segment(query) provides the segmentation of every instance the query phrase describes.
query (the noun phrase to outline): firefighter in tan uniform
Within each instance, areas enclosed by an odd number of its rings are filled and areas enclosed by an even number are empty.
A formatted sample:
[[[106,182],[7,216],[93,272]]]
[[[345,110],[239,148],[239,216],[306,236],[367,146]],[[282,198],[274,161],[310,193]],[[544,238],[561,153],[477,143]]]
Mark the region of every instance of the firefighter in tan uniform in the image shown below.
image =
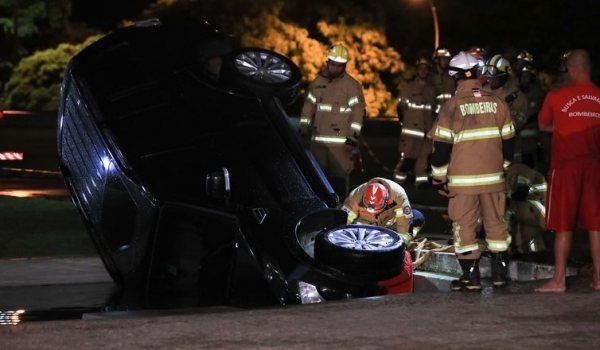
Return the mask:
[[[504,219],[505,207],[505,182],[504,169],[511,163],[514,153],[514,126],[508,105],[500,98],[483,89],[477,75],[478,61],[475,57],[464,52],[460,52],[450,62],[450,74],[457,82],[457,90],[454,96],[442,106],[438,119],[434,139],[434,150],[432,156],[432,183],[435,190],[449,198],[448,213],[452,221],[455,252],[463,272],[462,276],[451,284],[451,290],[481,290],[479,263],[481,252],[476,233],[479,218],[481,217],[487,233],[485,240],[492,257],[492,278],[494,286],[500,287],[507,284],[508,270],[508,251],[510,240]]]
[[[368,224],[377,226],[390,228],[400,234],[408,245],[424,224],[423,215],[416,211],[417,215],[415,217],[405,190],[398,184],[393,181],[383,178],[376,177],[357,187],[353,190],[346,199],[341,209],[348,213],[348,224]]]
[[[527,121],[528,102],[526,97],[519,87],[518,80],[512,73],[509,61],[500,55],[495,55],[488,60],[483,68],[483,76],[487,78],[489,87],[494,95],[504,100],[510,108],[510,112],[516,128],[515,149],[515,153],[514,157],[515,161],[521,161],[521,141],[520,133]]]
[[[537,168],[538,164],[538,152],[540,141],[540,132],[537,117],[545,98],[546,93],[537,77],[537,72],[532,66],[523,66],[519,80],[521,90],[526,96],[528,103],[528,107],[526,115],[527,120],[521,132],[521,144],[522,162],[533,168]]]
[[[359,145],[358,140],[362,127],[363,118],[365,114],[365,99],[361,84],[345,72],[345,67],[349,57],[348,49],[343,44],[335,44],[328,51],[326,67],[309,86],[305,102],[302,109],[299,130],[303,137],[310,138],[310,149],[319,165],[329,180],[333,188],[343,201],[348,192],[349,176],[354,168],[354,158],[358,156]]]
[[[436,93],[434,87],[429,80],[430,65],[426,59],[422,58],[416,62],[417,76],[402,89],[397,107],[399,120],[402,125],[399,146],[400,159],[394,171],[394,180],[400,184],[404,184],[410,171],[415,171],[415,184],[417,188],[429,184],[428,171],[428,158],[432,151],[431,142],[427,137],[429,132],[433,125]]]
[[[453,96],[456,89],[456,85],[454,79],[448,75],[449,62],[451,55],[448,49],[442,48],[438,48],[433,55],[433,68],[431,76],[431,80],[436,92],[436,106],[434,112],[437,116],[442,105]]]
[[[507,191],[507,196],[509,200],[506,211],[506,220],[509,224],[509,230],[512,236],[512,254],[525,254],[539,252],[545,250],[543,235],[546,230],[545,219],[545,202],[547,190],[547,183],[545,178],[542,174],[522,163],[512,163],[508,168],[506,173]]]

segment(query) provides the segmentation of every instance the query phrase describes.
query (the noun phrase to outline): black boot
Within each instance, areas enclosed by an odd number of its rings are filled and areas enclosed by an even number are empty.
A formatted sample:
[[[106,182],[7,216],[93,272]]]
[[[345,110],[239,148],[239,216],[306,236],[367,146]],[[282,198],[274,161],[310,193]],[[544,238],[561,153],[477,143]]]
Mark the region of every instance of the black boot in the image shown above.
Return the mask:
[[[491,253],[492,278],[492,282],[494,287],[503,287],[508,285],[508,271],[509,257],[508,252],[502,252],[498,253]]]
[[[480,280],[479,259],[459,259],[459,263],[463,272],[462,276],[457,280],[453,280],[450,285],[451,290],[456,291],[481,291],[482,288]]]

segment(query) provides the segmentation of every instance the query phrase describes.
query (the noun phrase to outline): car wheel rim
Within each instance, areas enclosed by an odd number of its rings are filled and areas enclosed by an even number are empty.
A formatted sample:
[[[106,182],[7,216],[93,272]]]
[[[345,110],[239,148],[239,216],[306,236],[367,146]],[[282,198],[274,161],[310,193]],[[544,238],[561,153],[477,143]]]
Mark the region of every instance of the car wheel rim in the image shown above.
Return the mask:
[[[345,228],[330,232],[327,238],[332,244],[349,249],[360,250],[379,250],[384,248],[387,249],[398,245],[398,240],[395,240],[389,233],[370,228]]]
[[[291,76],[292,70],[290,66],[280,58],[272,54],[260,52],[245,52],[238,55],[235,60],[235,66],[242,74],[252,79],[268,83],[280,83],[288,81]]]

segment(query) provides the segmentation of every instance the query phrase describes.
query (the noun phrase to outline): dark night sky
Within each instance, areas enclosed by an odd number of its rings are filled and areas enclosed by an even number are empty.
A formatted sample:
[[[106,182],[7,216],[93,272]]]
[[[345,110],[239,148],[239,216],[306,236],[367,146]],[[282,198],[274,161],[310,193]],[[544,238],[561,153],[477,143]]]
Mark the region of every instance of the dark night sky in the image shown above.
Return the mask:
[[[600,16],[600,4],[590,0],[432,0],[436,6],[440,28],[440,44],[450,49],[453,54],[475,45],[484,46],[492,53],[501,53],[509,56],[524,48],[531,52],[539,65],[551,66],[561,54],[571,49],[581,47],[589,50],[594,58],[600,60],[600,40],[596,39],[597,20]],[[411,62],[421,55],[430,55],[433,51],[433,24],[431,12],[426,0],[371,0],[386,5],[385,11],[389,14],[386,22],[388,42],[402,55],[404,62]],[[112,29],[124,18],[133,18],[153,0],[72,0],[73,19],[87,21],[91,26],[106,30]]]
[[[77,20],[86,21],[91,26],[106,30],[113,29],[122,19],[131,18],[140,13],[151,0],[72,0],[72,19]]]

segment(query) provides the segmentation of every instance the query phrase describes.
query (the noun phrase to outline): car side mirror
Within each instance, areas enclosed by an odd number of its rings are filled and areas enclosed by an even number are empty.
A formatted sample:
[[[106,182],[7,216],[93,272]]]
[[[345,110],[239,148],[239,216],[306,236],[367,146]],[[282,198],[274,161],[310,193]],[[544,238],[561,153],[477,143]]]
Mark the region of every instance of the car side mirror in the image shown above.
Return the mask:
[[[224,205],[229,205],[231,201],[231,190],[229,172],[225,167],[220,170],[207,174],[206,179],[206,191],[208,198],[217,202]]]

